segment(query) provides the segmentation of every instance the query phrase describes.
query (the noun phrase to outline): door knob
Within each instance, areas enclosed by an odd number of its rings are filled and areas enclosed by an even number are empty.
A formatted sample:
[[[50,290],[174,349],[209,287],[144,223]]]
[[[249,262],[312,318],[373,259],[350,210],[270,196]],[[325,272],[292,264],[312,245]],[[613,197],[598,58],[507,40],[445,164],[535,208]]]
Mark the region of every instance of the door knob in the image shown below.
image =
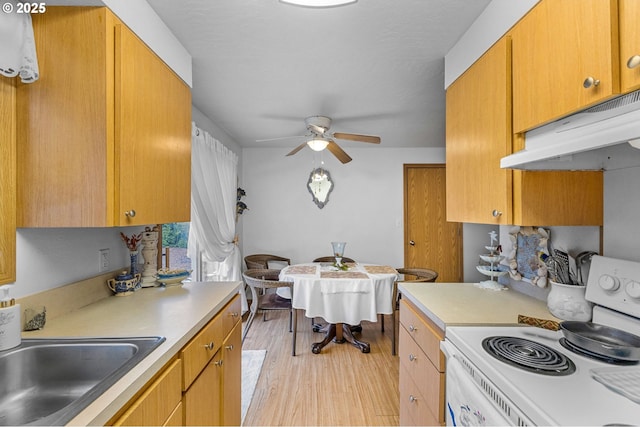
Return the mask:
[[[630,57],[627,62],[627,67],[630,69],[632,69],[640,65],[640,55],[634,55]]]
[[[409,245],[414,246],[415,246],[415,242],[412,240],[410,240],[409,243]]]
[[[586,78],[583,83],[583,87],[586,88],[596,87],[600,84],[600,80],[594,78],[590,76]]]

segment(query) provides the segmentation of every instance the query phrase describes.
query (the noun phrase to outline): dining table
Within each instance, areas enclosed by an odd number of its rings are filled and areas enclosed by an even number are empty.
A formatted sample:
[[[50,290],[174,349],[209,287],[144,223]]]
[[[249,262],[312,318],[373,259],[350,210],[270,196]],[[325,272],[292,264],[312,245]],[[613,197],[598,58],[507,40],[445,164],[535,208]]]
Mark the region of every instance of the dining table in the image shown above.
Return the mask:
[[[394,283],[399,277],[398,272],[390,266],[364,263],[345,263],[341,269],[332,263],[304,263],[288,266],[281,270],[279,277],[281,281],[293,282],[292,305],[293,309],[301,309],[305,311],[305,316],[311,318],[322,317],[328,324],[322,329],[325,334],[323,341],[312,344],[312,352],[317,355],[330,342],[340,343],[349,342],[364,353],[370,353],[370,344],[354,338],[353,332],[360,326],[362,321],[377,322],[379,314],[393,314],[393,297]]]

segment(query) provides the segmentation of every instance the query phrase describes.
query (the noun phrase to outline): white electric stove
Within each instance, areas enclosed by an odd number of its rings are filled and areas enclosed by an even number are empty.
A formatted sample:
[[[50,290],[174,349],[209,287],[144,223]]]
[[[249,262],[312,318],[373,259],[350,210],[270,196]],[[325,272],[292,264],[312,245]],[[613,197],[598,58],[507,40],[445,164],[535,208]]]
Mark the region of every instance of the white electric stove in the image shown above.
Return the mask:
[[[447,326],[441,348],[447,357],[446,412],[448,425],[640,425],[640,364],[635,361],[612,359],[599,359],[577,353],[561,344],[563,332],[520,325],[508,326]],[[587,299],[595,304],[592,322],[619,329],[640,336],[640,263],[596,256],[592,260],[586,293]],[[535,353],[537,361],[522,363],[533,367],[528,368],[490,353],[492,347],[506,347],[508,353],[511,346],[516,347],[516,353]]]

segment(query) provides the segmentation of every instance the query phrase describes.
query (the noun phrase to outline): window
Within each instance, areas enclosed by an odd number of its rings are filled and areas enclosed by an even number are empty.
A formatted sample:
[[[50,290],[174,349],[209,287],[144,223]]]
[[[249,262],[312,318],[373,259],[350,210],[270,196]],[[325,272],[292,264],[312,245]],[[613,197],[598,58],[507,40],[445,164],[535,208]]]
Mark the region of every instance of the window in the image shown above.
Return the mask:
[[[190,222],[184,222],[182,223],[168,223],[162,225],[162,235],[160,252],[162,255],[162,267],[172,269],[180,269],[193,270],[192,261],[187,255],[187,246]]]

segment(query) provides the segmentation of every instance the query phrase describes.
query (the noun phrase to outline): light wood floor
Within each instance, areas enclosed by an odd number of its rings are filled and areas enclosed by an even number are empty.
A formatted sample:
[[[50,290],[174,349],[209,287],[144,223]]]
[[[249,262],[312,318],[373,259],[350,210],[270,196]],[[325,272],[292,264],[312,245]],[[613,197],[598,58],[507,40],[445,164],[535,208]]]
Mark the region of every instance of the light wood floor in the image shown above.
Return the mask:
[[[297,353],[295,357],[291,356],[291,335],[288,328],[288,311],[272,311],[267,314],[267,321],[263,322],[261,313],[256,317],[243,345],[243,349],[266,349],[267,353],[251,404],[245,418],[244,426],[289,425],[340,425],[397,426],[399,422],[399,393],[398,389],[399,361],[398,356],[391,356],[390,316],[385,316],[385,334],[381,333],[379,323],[362,322],[363,330],[356,338],[370,343],[371,353],[364,354],[348,343],[341,344],[329,343],[318,355],[311,353],[311,344],[322,340],[324,334],[312,332],[311,322],[302,311],[298,311]]]

